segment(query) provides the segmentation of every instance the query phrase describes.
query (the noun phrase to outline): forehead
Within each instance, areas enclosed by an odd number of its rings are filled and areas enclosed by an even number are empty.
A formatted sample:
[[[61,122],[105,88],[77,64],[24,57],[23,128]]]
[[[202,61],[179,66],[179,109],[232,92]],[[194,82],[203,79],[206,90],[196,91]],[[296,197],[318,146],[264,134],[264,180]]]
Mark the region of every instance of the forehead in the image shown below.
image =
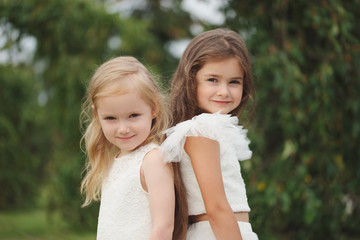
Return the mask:
[[[238,58],[234,57],[229,58],[221,59],[216,59],[208,61],[200,68],[197,74],[198,75],[233,75],[238,77],[244,75],[244,70]]]
[[[94,102],[96,102],[98,98],[110,96],[124,95],[125,94],[131,93],[135,93],[144,100],[148,99],[147,98],[146,89],[145,87],[144,89],[143,82],[138,79],[137,80],[137,75],[131,74],[130,74],[129,75],[111,79],[111,80],[99,87],[97,92],[94,98]]]
[[[137,90],[136,78],[135,80],[132,75],[124,75],[126,76],[122,76],[111,78],[107,80],[103,81],[103,83],[99,86],[98,93],[99,96],[113,95],[116,94],[123,94]]]
[[[97,106],[99,112],[102,113],[123,112],[129,112],[134,111],[145,108],[150,108],[149,104],[145,101],[143,99],[138,92],[131,92],[123,94],[99,97],[96,102],[96,108]]]

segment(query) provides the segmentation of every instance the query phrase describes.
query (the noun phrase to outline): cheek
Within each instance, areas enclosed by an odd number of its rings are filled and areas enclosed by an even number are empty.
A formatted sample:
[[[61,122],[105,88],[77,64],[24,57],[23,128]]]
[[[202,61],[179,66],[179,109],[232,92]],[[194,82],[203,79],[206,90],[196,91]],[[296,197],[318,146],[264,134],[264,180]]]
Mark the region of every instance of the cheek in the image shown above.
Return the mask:
[[[101,124],[101,128],[105,136],[107,136],[111,133],[112,129],[111,126],[110,126],[107,124]]]
[[[196,104],[199,108],[201,106],[203,102],[203,98],[204,98],[201,92],[197,91],[196,94]]]
[[[138,131],[142,133],[146,133],[151,131],[152,125],[153,119],[150,117],[145,120],[144,118],[144,120],[133,125],[132,128],[133,130]]]
[[[234,89],[234,91],[232,93],[233,98],[235,98],[238,103],[240,103],[242,99],[243,95],[243,90],[241,89],[242,90],[238,89]]]
[[[242,88],[234,89],[235,93],[233,94],[235,94],[241,98],[243,94],[243,88],[241,87]]]
[[[202,87],[198,87],[196,91],[196,96],[197,102],[200,102],[209,95],[209,89],[208,89],[204,86],[200,86]]]
[[[104,122],[100,120],[99,123],[102,129],[104,130],[105,126],[106,127]]]

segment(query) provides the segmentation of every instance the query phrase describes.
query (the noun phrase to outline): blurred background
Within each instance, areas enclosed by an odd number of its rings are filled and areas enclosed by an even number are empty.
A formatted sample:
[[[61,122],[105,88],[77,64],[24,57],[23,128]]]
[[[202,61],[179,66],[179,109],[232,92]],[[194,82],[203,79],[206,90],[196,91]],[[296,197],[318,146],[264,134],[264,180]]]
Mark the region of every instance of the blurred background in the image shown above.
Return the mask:
[[[121,0],[0,0],[0,239],[95,239],[98,210],[98,203],[86,208],[79,207],[83,201],[79,189],[85,157],[80,148],[79,114],[87,82],[98,66],[110,58],[121,55],[133,55],[144,63],[158,78],[165,91],[183,51],[190,39],[201,32],[218,27],[232,28],[244,38],[251,54],[257,99],[255,115],[250,119],[245,115],[241,123],[249,129],[253,159],[240,163],[247,187],[249,203],[251,208],[250,218],[254,231],[258,233],[260,239],[323,239],[352,240],[360,237],[360,69],[360,0],[322,0],[317,1],[261,0]]]

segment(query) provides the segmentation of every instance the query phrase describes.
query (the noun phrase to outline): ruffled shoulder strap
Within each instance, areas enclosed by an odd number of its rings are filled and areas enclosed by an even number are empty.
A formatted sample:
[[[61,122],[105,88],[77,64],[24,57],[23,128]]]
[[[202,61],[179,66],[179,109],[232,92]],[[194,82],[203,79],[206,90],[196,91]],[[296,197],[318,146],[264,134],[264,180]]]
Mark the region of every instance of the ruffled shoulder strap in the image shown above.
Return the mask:
[[[251,156],[251,152],[248,147],[250,142],[245,135],[247,131],[238,126],[238,118],[223,114],[217,113],[212,114],[204,113],[189,120],[182,122],[171,128],[165,131],[167,137],[160,148],[165,154],[165,161],[170,162],[179,162],[183,157],[184,152],[183,150],[186,138],[190,136],[199,136],[208,138],[220,142],[225,142],[225,143],[233,146],[236,152],[237,157],[241,160],[249,159]]]

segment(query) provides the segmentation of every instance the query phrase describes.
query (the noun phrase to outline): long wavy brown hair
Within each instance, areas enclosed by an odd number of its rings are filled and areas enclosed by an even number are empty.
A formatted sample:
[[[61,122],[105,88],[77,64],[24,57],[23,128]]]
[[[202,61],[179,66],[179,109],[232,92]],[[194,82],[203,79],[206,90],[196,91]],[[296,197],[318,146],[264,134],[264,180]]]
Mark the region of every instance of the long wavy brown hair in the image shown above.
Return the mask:
[[[99,67],[94,74],[90,82],[80,118],[81,124],[84,128],[81,142],[85,144],[85,150],[87,157],[85,168],[85,176],[82,181],[81,186],[81,191],[85,196],[85,203],[81,206],[87,206],[93,201],[100,201],[101,189],[102,183],[115,156],[120,150],[110,143],[104,136],[96,111],[96,101],[99,97],[119,95],[135,90],[139,92],[142,98],[157,114],[153,121],[150,133],[144,143],[154,142],[160,145],[164,138],[163,131],[169,127],[169,116],[164,99],[157,85],[155,80],[143,64],[133,57],[124,57],[116,57],[106,62]],[[171,163],[173,172],[176,202],[175,205],[175,213],[173,239],[185,239],[187,228],[187,214],[188,216],[185,187],[182,180],[178,163]]]
[[[208,61],[212,60],[225,59],[233,57],[237,58],[244,71],[244,82],[243,95],[239,106],[229,113],[232,115],[239,115],[247,104],[250,99],[255,103],[255,94],[249,54],[244,41],[237,33],[231,30],[219,28],[213,30],[207,31],[198,35],[189,43],[180,60],[178,67],[171,80],[170,98],[171,124],[172,126],[178,123],[191,118],[203,112],[198,106],[196,97],[197,87],[196,74],[204,65]]]

